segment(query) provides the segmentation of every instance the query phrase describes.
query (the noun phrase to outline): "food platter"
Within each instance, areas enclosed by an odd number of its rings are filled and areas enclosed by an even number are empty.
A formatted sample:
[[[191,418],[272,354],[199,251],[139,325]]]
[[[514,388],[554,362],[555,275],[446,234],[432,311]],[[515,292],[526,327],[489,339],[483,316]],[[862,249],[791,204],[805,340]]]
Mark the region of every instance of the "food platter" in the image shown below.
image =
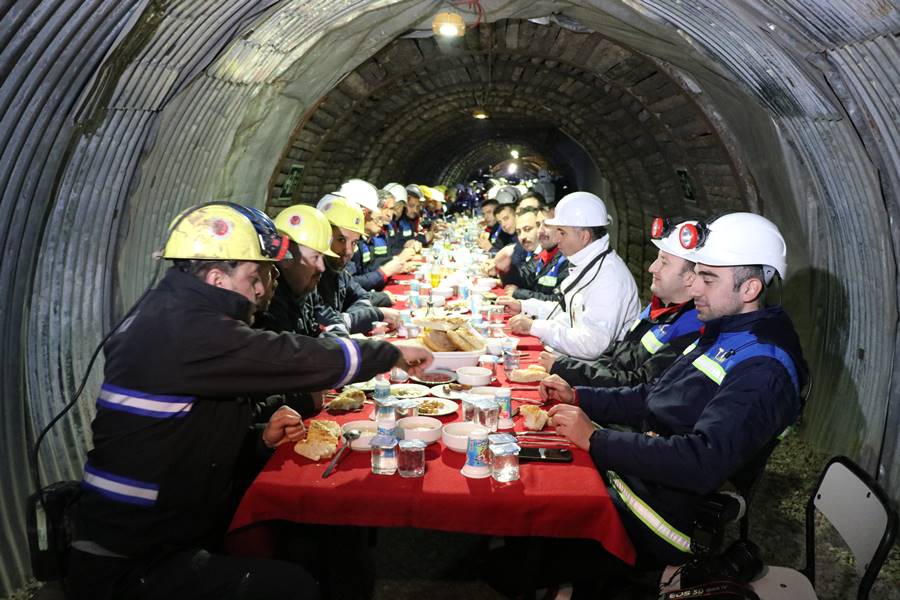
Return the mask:
[[[428,386],[417,384],[394,384],[390,386],[390,394],[399,399],[410,399],[419,398],[431,394],[431,390]]]
[[[440,398],[425,398],[422,404],[419,405],[419,414],[422,416],[443,416],[452,414],[458,411],[459,405],[452,400]],[[433,412],[422,412],[423,404],[427,410],[429,407],[429,402],[441,402],[440,407]]]
[[[424,373],[421,377],[411,376],[410,378],[418,383],[430,386],[438,385],[455,382],[457,378],[454,371],[442,369],[437,369]]]

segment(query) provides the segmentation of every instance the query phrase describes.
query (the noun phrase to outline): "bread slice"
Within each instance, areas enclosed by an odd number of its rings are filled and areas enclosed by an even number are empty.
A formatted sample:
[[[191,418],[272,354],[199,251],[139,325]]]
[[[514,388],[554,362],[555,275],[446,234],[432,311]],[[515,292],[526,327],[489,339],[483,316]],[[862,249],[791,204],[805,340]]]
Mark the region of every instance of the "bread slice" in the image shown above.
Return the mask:
[[[340,425],[336,421],[322,420],[315,420],[310,422],[307,431],[307,437],[295,445],[294,450],[299,454],[314,461],[318,461],[324,458],[329,458],[335,454],[341,435]]]
[[[523,405],[519,408],[519,412],[525,417],[525,424],[526,429],[534,431],[539,431],[543,429],[549,420],[549,415],[545,410],[533,405]]]
[[[341,394],[330,402],[328,406],[328,410],[351,411],[361,409],[366,397],[363,391],[356,389],[345,389]]]
[[[521,369],[514,369],[509,375],[509,380],[513,382],[522,383],[527,383],[540,381],[550,375],[541,365],[533,364],[527,368]]]

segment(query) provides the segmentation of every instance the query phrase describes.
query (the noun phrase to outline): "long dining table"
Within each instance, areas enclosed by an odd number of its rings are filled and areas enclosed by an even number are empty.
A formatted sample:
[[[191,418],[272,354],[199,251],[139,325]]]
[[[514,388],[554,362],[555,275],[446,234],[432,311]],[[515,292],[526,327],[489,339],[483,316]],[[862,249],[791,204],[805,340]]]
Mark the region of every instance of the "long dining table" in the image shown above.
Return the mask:
[[[605,484],[588,453],[572,446],[572,463],[522,462],[519,481],[500,483],[491,478],[471,479],[461,474],[466,456],[444,446],[440,439],[425,449],[426,470],[423,478],[406,478],[372,474],[370,452],[349,450],[330,477],[322,478],[328,460],[312,461],[294,452],[292,443],[280,446],[247,490],[231,522],[227,544],[232,553],[270,555],[273,547],[271,535],[282,521],[310,524],[379,527],[408,527],[499,536],[530,536],[593,539],[601,543],[609,553],[632,565],[636,557]],[[536,362],[543,345],[534,336],[519,336],[522,366]],[[513,384],[513,407],[539,401],[538,384]],[[341,424],[369,417],[374,407],[366,403],[360,412],[330,415],[326,409],[314,419],[331,419]],[[408,282],[403,277],[386,288],[396,294],[406,294]],[[492,386],[511,386],[501,365]],[[439,418],[444,424],[460,421],[459,411]],[[524,430],[522,416],[514,417],[514,430]]]

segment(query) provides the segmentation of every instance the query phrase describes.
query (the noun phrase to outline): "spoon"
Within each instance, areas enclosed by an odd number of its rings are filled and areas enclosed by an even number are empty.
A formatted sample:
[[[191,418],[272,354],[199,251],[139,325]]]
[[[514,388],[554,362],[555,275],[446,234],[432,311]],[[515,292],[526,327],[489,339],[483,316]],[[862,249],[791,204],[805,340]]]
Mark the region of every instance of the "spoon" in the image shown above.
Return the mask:
[[[331,461],[323,474],[323,479],[327,477],[336,469],[337,465],[345,450],[349,447],[352,442],[360,437],[361,433],[358,429],[352,429],[343,433],[343,437],[345,441],[344,445],[339,449],[337,453]]]

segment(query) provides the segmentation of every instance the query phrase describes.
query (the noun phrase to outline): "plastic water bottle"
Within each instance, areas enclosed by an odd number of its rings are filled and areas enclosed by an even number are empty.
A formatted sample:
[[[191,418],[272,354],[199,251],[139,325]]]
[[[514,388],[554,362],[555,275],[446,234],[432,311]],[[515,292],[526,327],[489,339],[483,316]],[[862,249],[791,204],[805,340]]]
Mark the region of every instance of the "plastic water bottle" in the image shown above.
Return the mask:
[[[374,391],[373,395],[376,402],[380,402],[387,399],[390,395],[390,383],[386,374],[380,374],[376,376]]]

